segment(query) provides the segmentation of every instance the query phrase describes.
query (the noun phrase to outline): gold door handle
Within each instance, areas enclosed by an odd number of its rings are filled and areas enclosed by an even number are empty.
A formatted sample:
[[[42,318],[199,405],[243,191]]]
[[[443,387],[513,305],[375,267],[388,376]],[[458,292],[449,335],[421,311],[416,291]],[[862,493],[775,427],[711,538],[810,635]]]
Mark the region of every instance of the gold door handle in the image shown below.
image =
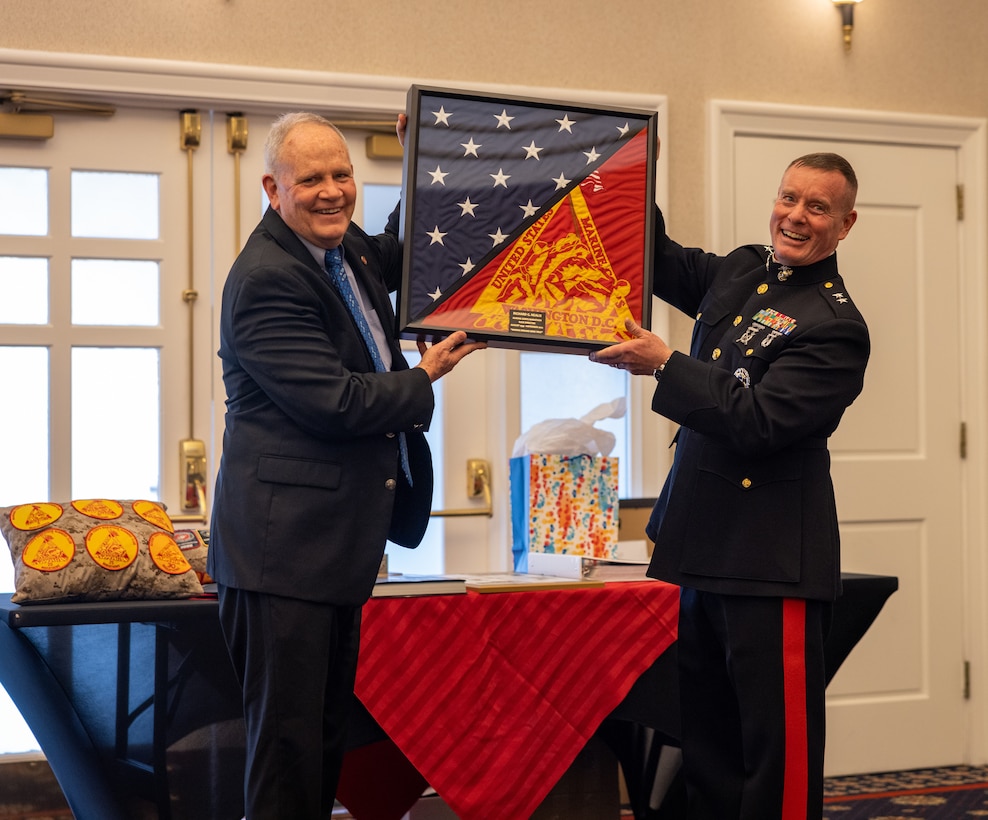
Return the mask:
[[[484,497],[484,507],[441,510],[434,510],[429,514],[433,517],[456,517],[481,516],[492,517],[492,493],[490,479],[490,465],[485,459],[468,459],[467,466],[467,497],[472,498]]]

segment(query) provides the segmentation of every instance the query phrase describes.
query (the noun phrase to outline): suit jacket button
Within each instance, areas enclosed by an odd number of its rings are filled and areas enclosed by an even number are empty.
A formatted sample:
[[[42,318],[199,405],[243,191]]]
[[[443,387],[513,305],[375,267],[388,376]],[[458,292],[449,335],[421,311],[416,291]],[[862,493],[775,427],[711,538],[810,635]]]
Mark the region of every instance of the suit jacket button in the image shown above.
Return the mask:
[[[395,490],[397,483],[395,479],[388,478],[385,483],[386,489],[391,490]]]
[[[386,437],[390,439],[395,437],[396,434],[393,432],[387,432],[386,435]]]

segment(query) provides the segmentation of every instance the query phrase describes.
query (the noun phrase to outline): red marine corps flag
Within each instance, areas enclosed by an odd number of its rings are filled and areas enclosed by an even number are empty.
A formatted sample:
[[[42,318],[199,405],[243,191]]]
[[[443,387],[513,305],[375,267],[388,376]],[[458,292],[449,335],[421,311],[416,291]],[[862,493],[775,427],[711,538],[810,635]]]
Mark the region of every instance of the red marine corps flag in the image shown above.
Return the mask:
[[[406,337],[441,335],[457,329],[497,346],[540,348],[568,346],[591,350],[626,338],[625,318],[649,327],[656,126],[655,112],[606,110],[561,103],[499,97],[412,86],[409,93],[409,124],[403,190],[404,270],[398,309],[400,330]]]

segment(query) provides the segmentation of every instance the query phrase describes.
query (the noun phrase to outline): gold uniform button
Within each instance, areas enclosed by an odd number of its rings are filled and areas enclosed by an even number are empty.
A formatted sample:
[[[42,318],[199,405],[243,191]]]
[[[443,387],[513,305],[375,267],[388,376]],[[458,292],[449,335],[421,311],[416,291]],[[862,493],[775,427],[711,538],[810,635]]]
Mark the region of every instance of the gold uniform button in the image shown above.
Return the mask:
[[[828,289],[832,289],[834,286],[832,282],[826,282],[824,286],[824,287]]]
[[[763,283],[758,286],[757,291],[758,294],[763,294],[767,292],[769,288],[768,284]]]
[[[721,355],[721,348],[717,348],[712,351],[711,358],[715,361],[719,359]]]
[[[750,348],[745,351],[745,356],[751,357],[750,356],[754,353],[753,349]]]
[[[385,483],[386,489],[391,490],[395,490],[397,483],[395,479],[388,478]]]
[[[741,486],[745,489],[749,489],[752,485],[752,481],[748,478],[744,478],[741,482]]]
[[[702,316],[702,312],[698,312],[696,315],[696,320],[699,320]]]
[[[734,326],[738,326],[743,320],[742,316],[740,315],[739,315],[735,317],[734,322],[733,321]]]

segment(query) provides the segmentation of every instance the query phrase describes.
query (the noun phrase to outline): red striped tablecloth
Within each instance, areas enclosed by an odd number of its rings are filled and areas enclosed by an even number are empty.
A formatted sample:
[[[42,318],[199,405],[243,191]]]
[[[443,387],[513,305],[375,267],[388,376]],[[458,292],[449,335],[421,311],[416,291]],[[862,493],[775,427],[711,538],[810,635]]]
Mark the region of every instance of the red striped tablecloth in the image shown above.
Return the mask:
[[[462,820],[529,818],[572,762],[605,717],[619,704],[636,680],[675,639],[678,608],[678,587],[654,581],[609,583],[601,588],[373,599],[364,609],[361,653],[355,693],[404,756]]]

